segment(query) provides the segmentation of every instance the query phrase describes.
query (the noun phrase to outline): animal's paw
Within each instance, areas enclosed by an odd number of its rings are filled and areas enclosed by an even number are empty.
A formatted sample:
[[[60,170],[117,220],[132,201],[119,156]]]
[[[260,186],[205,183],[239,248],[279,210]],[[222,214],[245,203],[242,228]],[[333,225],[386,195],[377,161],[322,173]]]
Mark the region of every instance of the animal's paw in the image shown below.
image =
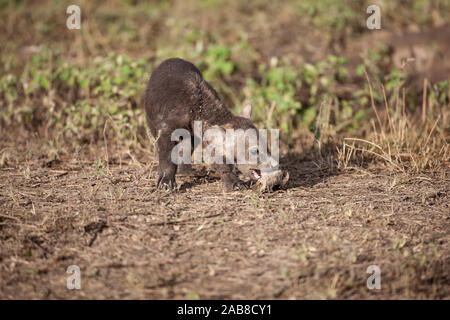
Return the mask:
[[[247,189],[247,185],[245,183],[235,176],[229,176],[229,175],[223,178],[223,180],[225,189],[227,192],[231,191],[235,191]]]
[[[164,175],[160,175],[157,182],[157,188],[163,190],[176,190],[177,186],[175,181],[175,177],[169,177]]]

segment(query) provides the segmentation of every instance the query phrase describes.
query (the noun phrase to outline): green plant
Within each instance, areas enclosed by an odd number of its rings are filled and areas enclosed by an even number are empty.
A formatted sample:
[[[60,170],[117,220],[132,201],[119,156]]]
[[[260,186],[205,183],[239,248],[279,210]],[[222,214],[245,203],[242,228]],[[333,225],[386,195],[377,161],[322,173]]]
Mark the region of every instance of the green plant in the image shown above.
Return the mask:
[[[205,61],[207,65],[206,69],[203,73],[205,78],[209,81],[220,75],[228,75],[232,73],[234,69],[234,65],[232,61],[230,61],[231,50],[229,46],[223,45],[211,45],[206,52],[205,57]]]
[[[275,66],[268,69],[263,65],[260,70],[262,74],[262,81],[259,83],[253,79],[248,79],[247,84],[244,90],[247,100],[254,106],[254,118],[258,121],[264,122],[268,128],[280,128],[287,132],[294,127],[292,121],[296,114],[301,108],[301,103],[295,99],[295,94],[298,83],[297,75],[293,68],[286,66]]]

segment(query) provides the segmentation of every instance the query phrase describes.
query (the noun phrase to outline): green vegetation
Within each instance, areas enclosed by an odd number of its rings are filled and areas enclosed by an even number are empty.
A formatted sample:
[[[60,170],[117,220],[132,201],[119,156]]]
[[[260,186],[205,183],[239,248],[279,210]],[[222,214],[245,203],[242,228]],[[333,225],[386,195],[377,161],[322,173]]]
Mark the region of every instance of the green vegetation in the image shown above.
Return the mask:
[[[377,130],[399,115],[398,107],[408,72],[392,67],[387,47],[377,46],[349,58],[345,49],[333,49],[337,38],[344,37],[348,43],[367,35],[365,6],[363,2],[329,0],[325,1],[283,1],[275,3],[260,0],[252,2],[230,1],[162,1],[157,2],[109,0],[101,4],[82,1],[82,30],[65,29],[65,12],[63,3],[23,1],[4,1],[0,2],[1,42],[6,44],[0,50],[0,123],[3,128],[18,128],[27,134],[36,134],[68,149],[76,148],[81,143],[95,143],[107,139],[127,148],[145,148],[149,146],[142,101],[145,85],[151,72],[158,63],[169,57],[180,56],[195,63],[221,95],[229,107],[237,113],[245,101],[253,103],[256,124],[283,129],[282,140],[292,146],[300,135],[308,133],[317,140],[332,138],[337,144],[348,134],[366,139],[373,130],[374,109],[384,116],[383,124],[376,123]],[[383,2],[383,27],[394,29],[405,26],[407,16],[414,28],[441,24],[449,18],[450,6],[445,0],[432,2],[416,0],[411,10],[406,2]],[[437,117],[444,119],[449,99],[449,81],[430,84],[427,94],[428,105],[433,106],[429,119],[433,123]],[[406,112],[413,114],[422,110],[421,88],[406,92]],[[299,52],[299,41],[315,48],[313,54]],[[432,134],[443,135],[440,121]],[[319,41],[309,32],[319,32],[324,38]],[[401,11],[406,13],[394,18],[391,13]],[[366,73],[371,79],[373,88],[369,88]]]

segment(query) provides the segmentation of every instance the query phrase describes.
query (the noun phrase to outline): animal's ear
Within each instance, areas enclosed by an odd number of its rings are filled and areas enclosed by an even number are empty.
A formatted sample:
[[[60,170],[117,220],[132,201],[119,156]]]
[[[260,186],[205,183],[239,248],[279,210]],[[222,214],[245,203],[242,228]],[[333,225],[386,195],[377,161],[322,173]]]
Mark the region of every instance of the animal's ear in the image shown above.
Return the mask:
[[[252,111],[252,105],[250,104],[245,104],[242,109],[240,113],[240,116],[248,119],[251,119]]]

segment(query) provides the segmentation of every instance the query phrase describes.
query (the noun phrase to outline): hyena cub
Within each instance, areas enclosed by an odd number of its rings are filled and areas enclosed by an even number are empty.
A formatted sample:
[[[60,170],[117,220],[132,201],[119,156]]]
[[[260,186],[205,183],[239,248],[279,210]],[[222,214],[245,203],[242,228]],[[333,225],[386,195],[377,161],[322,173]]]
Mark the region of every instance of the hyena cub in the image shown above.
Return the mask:
[[[178,142],[172,140],[172,133],[177,129],[185,129],[190,133],[192,145],[194,141],[194,121],[201,121],[203,130],[210,128],[217,128],[225,133],[227,129],[242,130],[253,129],[258,133],[251,120],[251,106],[245,106],[239,116],[234,116],[221,100],[216,92],[209,83],[204,80],[200,71],[190,62],[177,58],[172,58],[164,61],[153,71],[147,86],[145,94],[145,101],[146,119],[152,135],[157,141],[159,152],[158,180],[157,184],[158,188],[167,189],[176,189],[175,176],[178,167],[171,157],[173,149]],[[226,190],[240,189],[246,185],[233,173],[233,165],[243,174],[253,180],[260,179],[263,171],[267,171],[277,167],[278,163],[269,154],[264,162],[259,161],[255,164],[244,163],[235,161],[231,164],[225,160],[220,164],[212,164],[213,169],[220,174]],[[245,155],[258,153],[259,143],[245,140]],[[235,143],[239,137],[233,137]],[[226,154],[218,154],[223,158]]]

